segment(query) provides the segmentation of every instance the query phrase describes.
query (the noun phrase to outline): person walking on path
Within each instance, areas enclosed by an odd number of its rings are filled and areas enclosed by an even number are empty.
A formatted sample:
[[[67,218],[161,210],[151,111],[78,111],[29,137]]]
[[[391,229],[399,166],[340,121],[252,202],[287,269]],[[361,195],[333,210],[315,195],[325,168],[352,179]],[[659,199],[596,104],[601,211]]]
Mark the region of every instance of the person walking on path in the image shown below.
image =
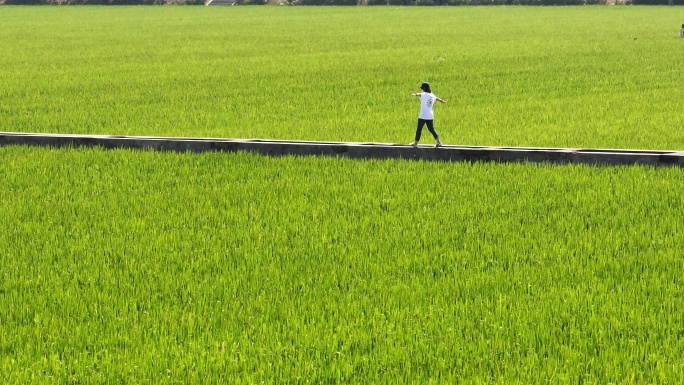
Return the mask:
[[[425,82],[419,87],[424,91],[420,93],[413,93],[412,96],[419,97],[421,101],[421,108],[418,120],[417,128],[414,142],[409,145],[417,147],[418,143],[420,140],[423,127],[427,125],[428,129],[435,139],[436,143],[435,147],[441,147],[442,143],[437,132],[435,131],[433,122],[434,118],[433,108],[436,101],[446,105],[446,102],[432,93],[429,83]]]

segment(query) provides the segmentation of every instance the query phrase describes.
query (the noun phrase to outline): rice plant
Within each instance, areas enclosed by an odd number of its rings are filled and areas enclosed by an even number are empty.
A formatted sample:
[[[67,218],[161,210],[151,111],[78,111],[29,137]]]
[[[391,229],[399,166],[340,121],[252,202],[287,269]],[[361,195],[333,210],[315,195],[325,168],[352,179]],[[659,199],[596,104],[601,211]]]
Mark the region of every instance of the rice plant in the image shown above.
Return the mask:
[[[125,382],[130,383],[456,383],[677,383],[684,380],[681,303],[684,268],[681,257],[684,176],[681,169],[500,164],[458,164],[287,157],[271,158],[248,154],[183,154],[115,150],[0,147],[0,276],[0,379],[5,383]]]
[[[467,145],[630,148],[675,150],[684,148],[683,111],[680,28],[684,14],[674,7],[286,7],[72,7],[3,7],[0,11],[0,99],[0,131],[169,136],[189,136],[409,143],[419,109],[410,95],[424,81],[430,81],[436,94],[450,103],[436,108],[436,127],[447,143]]]

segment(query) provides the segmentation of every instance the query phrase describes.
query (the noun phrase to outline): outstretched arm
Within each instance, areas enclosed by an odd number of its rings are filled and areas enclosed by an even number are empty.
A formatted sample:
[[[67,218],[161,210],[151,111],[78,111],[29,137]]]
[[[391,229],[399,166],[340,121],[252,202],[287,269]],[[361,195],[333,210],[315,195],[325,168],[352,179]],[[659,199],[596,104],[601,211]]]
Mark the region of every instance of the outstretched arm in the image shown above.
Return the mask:
[[[422,95],[419,93],[412,93],[411,96],[421,97],[420,96]]]
[[[436,100],[441,103],[444,104],[446,104],[446,101],[438,97],[436,97]]]

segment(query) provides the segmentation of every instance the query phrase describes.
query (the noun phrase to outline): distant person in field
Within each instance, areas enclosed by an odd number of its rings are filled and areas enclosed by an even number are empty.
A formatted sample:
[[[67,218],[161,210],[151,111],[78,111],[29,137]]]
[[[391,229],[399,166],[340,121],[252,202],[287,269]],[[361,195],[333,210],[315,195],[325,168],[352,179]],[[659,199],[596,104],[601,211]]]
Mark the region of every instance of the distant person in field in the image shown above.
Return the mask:
[[[420,97],[421,104],[421,108],[418,120],[417,128],[414,142],[409,145],[417,147],[418,143],[420,140],[423,127],[427,125],[428,129],[436,141],[435,147],[441,147],[442,143],[437,132],[435,131],[433,122],[434,118],[433,108],[436,101],[446,105],[446,102],[432,93],[429,83],[425,82],[419,87],[424,91],[420,93],[413,93],[412,96]]]
[[[684,38],[684,24],[683,24],[681,29],[680,30],[680,38]]]

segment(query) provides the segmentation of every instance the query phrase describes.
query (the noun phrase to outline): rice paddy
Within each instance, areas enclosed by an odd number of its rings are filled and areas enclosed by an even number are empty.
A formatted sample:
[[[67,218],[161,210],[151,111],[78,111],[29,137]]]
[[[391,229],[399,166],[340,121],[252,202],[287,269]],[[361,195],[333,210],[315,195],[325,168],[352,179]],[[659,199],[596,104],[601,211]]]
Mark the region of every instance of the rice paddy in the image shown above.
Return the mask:
[[[675,383],[684,382],[684,318],[682,310],[684,174],[680,168],[608,167],[356,160],[309,157],[268,158],[252,154],[188,154],[122,150],[10,147],[0,147],[0,378],[3,383]],[[681,99],[676,9],[632,7],[539,8],[311,8],[283,7],[214,9],[182,7],[0,7],[0,60],[0,131],[410,142],[418,109],[410,94],[424,79],[433,83],[435,93],[450,103],[436,108],[436,124],[448,144],[681,149]]]
[[[2,131],[132,135],[217,137],[408,143],[412,137],[418,108],[416,100],[408,96],[424,81],[431,82],[434,92],[449,103],[436,108],[436,126],[447,144],[590,148],[632,148],[674,150],[684,148],[682,83],[680,28],[684,14],[678,7],[289,7],[92,7],[2,7],[0,33],[0,64]]]

